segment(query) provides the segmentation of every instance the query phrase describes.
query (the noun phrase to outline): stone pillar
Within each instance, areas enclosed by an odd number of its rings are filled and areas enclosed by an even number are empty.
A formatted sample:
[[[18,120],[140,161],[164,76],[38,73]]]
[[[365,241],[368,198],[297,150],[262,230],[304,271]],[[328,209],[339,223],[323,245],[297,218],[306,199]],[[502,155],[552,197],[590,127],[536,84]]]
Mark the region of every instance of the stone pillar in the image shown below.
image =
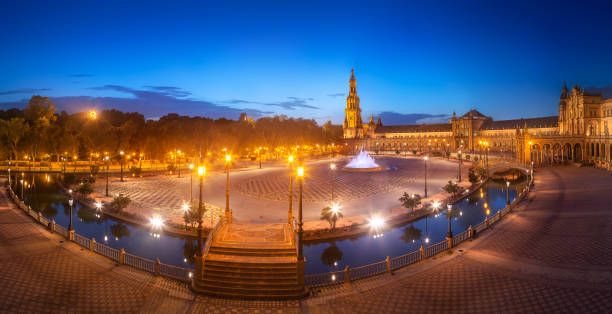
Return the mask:
[[[452,238],[453,237],[448,237],[447,235],[446,239],[447,243],[447,248],[450,249],[453,247]]]
[[[124,263],[125,255],[125,250],[123,248],[120,250],[119,263],[121,265],[125,264]]]
[[[40,223],[41,219],[41,213],[39,212],[37,212],[37,219]]]
[[[345,271],[345,284],[349,285],[351,284],[351,280],[350,267],[347,265],[345,268],[344,273]]]
[[[488,217],[486,217],[485,219],[485,223],[488,230],[490,226]]]
[[[421,256],[421,260],[425,260],[426,259],[425,250],[424,246],[422,245],[421,244],[420,250]]]
[[[390,258],[391,257],[387,256],[385,262],[386,260],[387,269],[389,274],[392,274],[391,263]]]
[[[53,233],[55,230],[55,222],[53,219],[50,224],[50,231]]]
[[[155,266],[154,269],[155,275],[159,276],[160,274],[160,268],[161,264],[159,258],[156,258]]]
[[[296,268],[297,276],[297,282],[299,286],[303,287],[305,286],[304,271],[304,266],[305,260],[297,260],[296,264],[297,270]]]
[[[90,246],[90,251],[94,252],[95,250],[95,246],[96,242],[95,238],[92,238]]]
[[[69,241],[73,241],[74,237],[74,230],[69,230],[68,233],[68,239]]]
[[[474,234],[473,233],[474,231],[472,225],[470,225],[468,231],[468,235],[470,239],[472,239]]]

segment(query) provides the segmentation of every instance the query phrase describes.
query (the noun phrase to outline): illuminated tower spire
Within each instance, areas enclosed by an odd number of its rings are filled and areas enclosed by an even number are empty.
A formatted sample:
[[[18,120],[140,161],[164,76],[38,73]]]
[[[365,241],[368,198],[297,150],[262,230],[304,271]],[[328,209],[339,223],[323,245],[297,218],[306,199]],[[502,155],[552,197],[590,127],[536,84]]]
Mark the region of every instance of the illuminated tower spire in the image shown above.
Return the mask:
[[[360,101],[356,91],[356,81],[354,73],[354,68],[351,71],[351,76],[349,82],[350,87],[346,102],[345,114],[344,133],[344,138],[355,138],[363,136],[363,128],[361,116]]]

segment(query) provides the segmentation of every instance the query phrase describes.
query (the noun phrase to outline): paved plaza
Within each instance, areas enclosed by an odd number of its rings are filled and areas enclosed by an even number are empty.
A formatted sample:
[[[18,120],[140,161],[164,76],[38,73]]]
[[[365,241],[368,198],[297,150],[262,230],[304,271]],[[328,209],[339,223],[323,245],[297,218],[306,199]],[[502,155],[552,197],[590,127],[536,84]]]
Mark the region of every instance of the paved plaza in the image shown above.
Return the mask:
[[[479,312],[533,312],[598,313],[609,312],[612,304],[612,212],[609,205],[612,200],[612,173],[597,169],[567,166],[541,169],[536,172],[536,190],[510,215],[476,240],[461,246],[450,255],[443,255],[401,270],[392,276],[383,275],[355,283],[349,288],[343,287],[321,291],[317,296],[300,301],[249,301],[214,299],[191,294],[185,285],[137,271],[126,266],[118,266],[73,244],[61,243],[62,238],[43,229],[9,202],[5,191],[0,192],[0,292],[1,312],[180,312],[289,312],[336,313]]]
[[[424,166],[422,158],[375,157],[379,163],[390,170],[374,173],[362,173],[346,172],[339,169],[335,171],[334,197],[341,205],[345,217],[369,214],[373,212],[390,211],[399,205],[398,199],[403,192],[424,194]],[[287,220],[288,200],[289,170],[287,165],[264,165],[263,169],[236,170],[231,172],[230,183],[230,207],[236,220],[247,222],[283,222]],[[143,210],[160,209],[168,217],[182,221],[182,204],[190,200],[190,177],[183,174],[182,178],[164,176],[131,180],[122,183],[115,180],[111,183],[109,191],[113,195],[117,193],[128,195],[133,201],[133,206]],[[307,162],[303,193],[305,221],[320,221],[320,210],[331,202],[331,177],[329,167],[331,160]],[[207,220],[216,217],[223,212],[225,205],[226,174],[222,172],[209,172],[204,180],[203,189],[203,198],[210,210],[206,215]],[[456,179],[458,167],[456,162],[433,158],[428,163],[428,194],[432,195],[442,191],[441,187],[449,180]],[[104,192],[104,180],[98,180],[94,189],[101,196]],[[197,198],[199,194],[197,177],[193,177],[193,197]],[[298,185],[294,181],[294,210],[297,211]],[[337,159],[338,168],[343,167],[345,160]],[[464,178],[467,167],[464,163]]]

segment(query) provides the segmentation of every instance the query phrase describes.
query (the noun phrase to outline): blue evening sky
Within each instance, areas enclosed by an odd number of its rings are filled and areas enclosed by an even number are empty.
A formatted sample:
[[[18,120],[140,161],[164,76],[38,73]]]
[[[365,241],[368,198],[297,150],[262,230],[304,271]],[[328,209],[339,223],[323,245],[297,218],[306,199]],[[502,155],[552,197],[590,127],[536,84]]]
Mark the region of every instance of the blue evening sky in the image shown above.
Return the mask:
[[[611,89],[612,83],[612,6],[610,2],[470,1],[215,1],[13,1],[3,0],[0,4],[0,107],[21,106],[34,94],[52,97],[59,108],[69,111],[110,108],[143,113],[151,119],[173,111],[181,114],[236,118],[242,110],[254,116],[278,114],[342,123],[351,67],[355,68],[364,121],[372,114],[383,114],[383,123],[390,124],[415,122],[413,113],[445,119],[455,109],[459,115],[474,107],[496,119],[557,115],[558,95],[565,79],[571,87],[574,83]]]

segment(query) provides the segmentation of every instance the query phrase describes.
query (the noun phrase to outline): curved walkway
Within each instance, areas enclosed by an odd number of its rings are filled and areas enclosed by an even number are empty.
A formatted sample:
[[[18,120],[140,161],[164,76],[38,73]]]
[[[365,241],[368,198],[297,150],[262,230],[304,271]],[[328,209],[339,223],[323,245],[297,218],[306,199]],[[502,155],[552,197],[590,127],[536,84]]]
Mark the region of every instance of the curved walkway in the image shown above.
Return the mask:
[[[592,168],[558,167],[542,169],[536,173],[536,191],[491,231],[485,233],[481,238],[461,246],[452,253],[405,268],[392,276],[384,275],[357,282],[350,287],[339,287],[319,292],[317,296],[301,301],[257,302],[214,299],[193,295],[185,285],[149,275],[125,266],[116,266],[108,260],[82,250],[76,245],[59,242],[63,239],[46,231],[16,209],[9,201],[4,188],[0,194],[0,302],[3,306],[0,312],[67,312],[221,312],[232,311],[341,313],[422,312],[608,312],[612,306],[612,196],[612,173]]]

